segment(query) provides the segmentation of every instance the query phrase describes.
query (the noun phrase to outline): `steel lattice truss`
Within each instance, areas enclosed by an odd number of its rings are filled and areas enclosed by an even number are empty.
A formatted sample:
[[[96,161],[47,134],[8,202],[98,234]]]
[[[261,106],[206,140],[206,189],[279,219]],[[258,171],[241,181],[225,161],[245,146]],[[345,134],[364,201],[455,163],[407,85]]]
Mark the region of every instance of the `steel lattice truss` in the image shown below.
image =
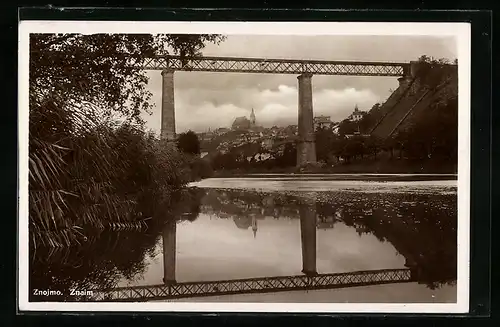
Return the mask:
[[[173,56],[165,55],[141,60],[141,62],[131,62],[132,65],[140,66],[144,70],[161,70],[168,69],[176,71],[194,71],[217,72],[293,74],[299,74],[308,73],[318,75],[340,75],[363,76],[403,76],[409,68],[410,63],[367,62],[345,61],[324,61],[302,60],[274,59],[250,58],[212,57],[205,57],[191,58],[183,60],[178,56]]]
[[[313,276],[300,275],[296,276],[270,277],[262,278],[227,280],[222,281],[192,282],[130,287],[124,287],[105,290],[93,290],[93,295],[86,300],[93,301],[141,301],[193,297],[249,293],[260,293],[299,290],[306,290],[336,288],[393,283],[409,282],[413,281],[410,269],[388,269],[384,270],[377,270],[330,274],[320,274]]]

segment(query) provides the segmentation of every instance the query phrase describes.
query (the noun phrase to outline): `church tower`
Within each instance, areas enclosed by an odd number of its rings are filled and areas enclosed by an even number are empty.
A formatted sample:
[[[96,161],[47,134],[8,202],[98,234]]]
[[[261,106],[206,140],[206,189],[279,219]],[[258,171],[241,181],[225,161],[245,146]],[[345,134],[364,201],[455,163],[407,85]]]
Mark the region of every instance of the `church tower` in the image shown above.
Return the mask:
[[[252,111],[250,115],[250,123],[251,127],[255,127],[256,125],[256,119],[254,111],[254,110],[252,107]]]

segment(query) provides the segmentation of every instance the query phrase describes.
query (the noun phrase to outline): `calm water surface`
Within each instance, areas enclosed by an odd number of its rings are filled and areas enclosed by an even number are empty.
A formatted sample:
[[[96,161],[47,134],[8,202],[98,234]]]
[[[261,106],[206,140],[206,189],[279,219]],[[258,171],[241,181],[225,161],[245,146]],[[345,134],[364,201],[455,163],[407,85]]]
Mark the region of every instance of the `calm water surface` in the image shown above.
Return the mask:
[[[179,282],[221,280],[241,278],[299,275],[314,255],[317,273],[328,273],[412,267],[417,267],[420,272],[419,283],[428,289],[453,288],[456,280],[456,231],[457,221],[456,198],[456,181],[431,179],[404,181],[389,178],[340,180],[313,178],[297,180],[285,176],[271,177],[254,176],[247,178],[214,178],[191,184],[180,196],[170,213],[165,213],[164,221],[177,221],[177,224],[154,224],[145,232],[103,233],[82,247],[54,251],[42,250],[32,251],[30,266],[30,288],[50,289],[91,288],[161,284],[165,278]],[[48,299],[32,297],[32,301]]]

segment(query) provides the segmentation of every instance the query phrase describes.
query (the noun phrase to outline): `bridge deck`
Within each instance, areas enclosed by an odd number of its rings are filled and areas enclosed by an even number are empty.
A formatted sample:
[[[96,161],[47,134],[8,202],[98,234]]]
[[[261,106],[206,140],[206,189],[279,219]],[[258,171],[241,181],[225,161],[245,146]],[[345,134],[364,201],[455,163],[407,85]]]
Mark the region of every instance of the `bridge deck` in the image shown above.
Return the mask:
[[[184,59],[178,56],[158,56],[146,59],[138,65],[145,70],[157,70],[170,69],[176,71],[194,71],[217,72],[293,74],[299,74],[308,73],[318,75],[339,75],[362,76],[401,76],[405,74],[409,68],[410,63],[372,62],[342,61],[295,60],[289,59],[240,58],[224,57],[200,57]]]
[[[190,282],[130,287],[123,287],[106,290],[93,290],[92,295],[86,300],[93,301],[142,301],[207,296],[252,293],[261,293],[285,291],[307,290],[341,288],[359,286],[409,282],[413,281],[410,269],[385,269],[383,270],[359,271],[355,272],[326,274],[320,274],[313,276],[302,275],[229,280],[200,282]]]

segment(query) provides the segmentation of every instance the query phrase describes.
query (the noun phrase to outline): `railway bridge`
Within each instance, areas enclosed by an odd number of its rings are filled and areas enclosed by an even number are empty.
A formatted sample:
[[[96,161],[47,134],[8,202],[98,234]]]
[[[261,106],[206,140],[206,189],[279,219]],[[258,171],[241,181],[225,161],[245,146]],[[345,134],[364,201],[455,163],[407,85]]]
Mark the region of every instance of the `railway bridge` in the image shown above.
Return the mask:
[[[225,57],[196,57],[184,58],[179,56],[165,55],[159,55],[141,61],[138,65],[145,70],[160,70],[162,75],[162,91],[161,140],[173,141],[176,135],[175,124],[174,77],[175,71],[208,72],[246,73],[277,74],[289,74],[298,75],[298,131],[297,166],[316,163],[315,136],[314,138],[312,79],[313,75],[375,76],[390,76],[399,77],[400,84],[406,84],[412,79],[414,72],[414,63],[342,61],[297,60],[287,59],[247,58]]]

